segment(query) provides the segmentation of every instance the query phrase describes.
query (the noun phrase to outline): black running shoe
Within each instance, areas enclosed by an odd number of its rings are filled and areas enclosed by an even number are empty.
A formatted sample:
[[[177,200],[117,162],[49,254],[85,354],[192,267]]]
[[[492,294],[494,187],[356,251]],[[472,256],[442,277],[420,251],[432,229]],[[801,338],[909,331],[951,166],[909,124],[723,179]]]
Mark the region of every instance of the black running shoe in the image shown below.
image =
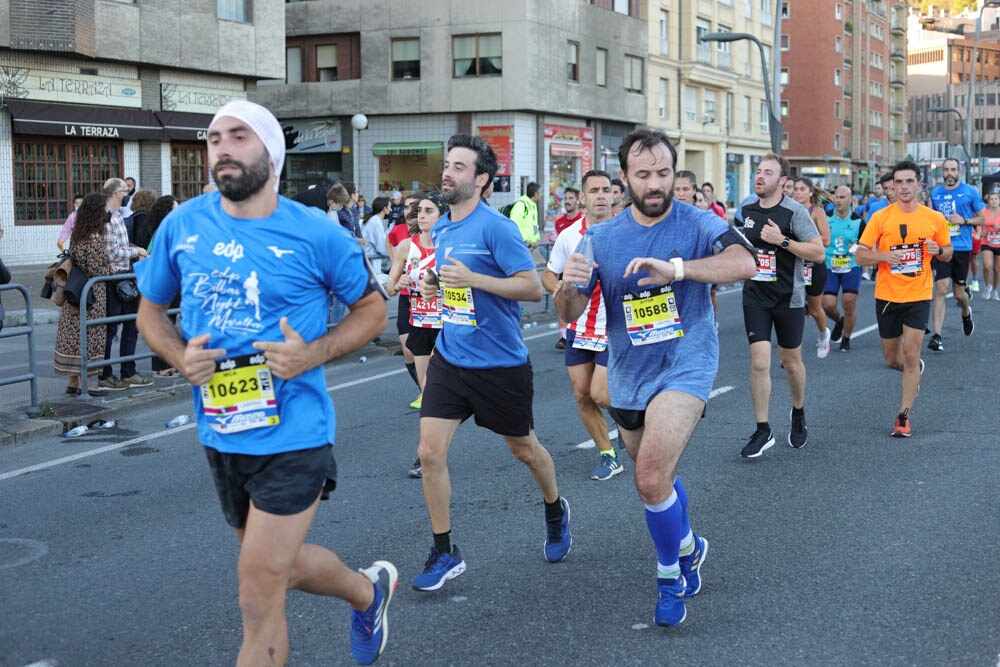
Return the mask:
[[[840,348],[839,348],[841,352],[850,352],[850,338],[843,338],[840,343]]]
[[[963,331],[966,336],[970,336],[974,331],[974,323],[972,317],[972,310],[970,305],[968,315],[962,315],[962,319]]]
[[[799,416],[795,416],[794,409],[791,414],[791,430],[788,437],[789,445],[793,448],[800,448],[804,447],[807,441],[808,430],[806,425],[804,413]]]
[[[929,350],[936,351],[943,351],[944,349],[942,338],[939,334],[933,334],[927,346]]]
[[[775,444],[775,439],[770,431],[767,432],[755,431],[741,452],[741,457],[746,458],[754,458],[758,457],[766,450]]]
[[[843,333],[844,327],[844,318],[842,317],[836,321],[831,336],[831,341],[836,342],[840,341]]]

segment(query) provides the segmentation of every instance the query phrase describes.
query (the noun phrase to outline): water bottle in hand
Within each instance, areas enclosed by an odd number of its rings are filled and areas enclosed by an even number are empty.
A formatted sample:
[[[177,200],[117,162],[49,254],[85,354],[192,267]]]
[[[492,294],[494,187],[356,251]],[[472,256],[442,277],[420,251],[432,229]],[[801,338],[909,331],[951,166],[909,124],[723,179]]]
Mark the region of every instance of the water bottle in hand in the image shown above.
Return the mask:
[[[592,272],[594,261],[594,255],[592,235],[593,231],[588,229],[574,251],[574,254],[581,254],[586,260],[589,268]],[[590,280],[589,278],[585,283],[574,283],[574,286],[581,290],[588,289]]]

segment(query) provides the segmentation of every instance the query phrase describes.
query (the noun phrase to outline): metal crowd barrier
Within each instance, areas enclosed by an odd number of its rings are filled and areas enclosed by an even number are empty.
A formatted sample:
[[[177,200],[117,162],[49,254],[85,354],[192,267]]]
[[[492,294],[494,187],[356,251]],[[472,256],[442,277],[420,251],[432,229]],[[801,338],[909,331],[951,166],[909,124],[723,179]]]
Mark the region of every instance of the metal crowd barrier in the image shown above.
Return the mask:
[[[133,361],[155,357],[155,352],[141,352],[123,357],[113,356],[109,359],[96,362],[89,361],[87,353],[87,326],[115,324],[136,320],[137,314],[133,313],[87,320],[86,307],[80,307],[80,313],[81,387],[80,398],[91,398],[88,386],[88,377],[89,369],[100,368],[122,362]],[[100,282],[115,283],[121,280],[135,278],[135,273],[119,273],[111,275],[91,277],[85,284],[80,295],[80,302],[85,305],[87,297],[93,285]],[[180,308],[167,309],[167,314],[176,314],[180,312]],[[109,285],[107,289],[114,289],[114,285]]]
[[[11,338],[18,336],[27,336],[29,372],[24,374],[0,378],[0,386],[4,386],[29,381],[31,402],[27,412],[28,416],[36,416],[40,415],[38,392],[38,376],[36,370],[35,332],[33,316],[33,307],[32,300],[27,287],[18,283],[5,284],[0,286],[0,292],[17,290],[23,295],[25,302],[26,322],[24,326],[5,328],[0,332],[0,339]]]

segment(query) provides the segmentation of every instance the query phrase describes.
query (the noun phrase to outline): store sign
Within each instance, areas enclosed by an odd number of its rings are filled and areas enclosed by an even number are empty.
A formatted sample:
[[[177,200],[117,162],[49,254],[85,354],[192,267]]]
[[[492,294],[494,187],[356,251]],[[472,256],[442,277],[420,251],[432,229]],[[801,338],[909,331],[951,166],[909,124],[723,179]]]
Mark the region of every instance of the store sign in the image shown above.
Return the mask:
[[[478,135],[489,145],[493,148],[498,160],[497,177],[511,176],[513,172],[513,145],[514,127],[509,125],[502,126],[479,126]]]
[[[72,73],[53,72],[44,70],[3,66],[0,70],[0,89],[6,98],[54,102],[138,108],[141,106],[141,82],[137,79],[124,79]]]
[[[172,111],[213,114],[222,106],[231,101],[238,100],[246,100],[246,91],[223,90],[212,88],[205,88],[175,84],[161,83],[160,87],[161,97],[161,106],[164,111]]]
[[[337,152],[342,152],[342,142],[341,121],[332,119],[299,119],[294,121],[282,122],[286,143],[286,152],[290,154]]]

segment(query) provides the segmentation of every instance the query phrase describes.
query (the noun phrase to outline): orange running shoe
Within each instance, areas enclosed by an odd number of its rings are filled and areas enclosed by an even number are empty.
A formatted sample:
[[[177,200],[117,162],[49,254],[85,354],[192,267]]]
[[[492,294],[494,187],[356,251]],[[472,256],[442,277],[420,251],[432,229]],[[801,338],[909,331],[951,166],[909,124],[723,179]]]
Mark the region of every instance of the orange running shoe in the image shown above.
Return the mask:
[[[911,426],[909,416],[899,415],[896,419],[895,425],[891,435],[898,438],[907,438],[911,436]]]

